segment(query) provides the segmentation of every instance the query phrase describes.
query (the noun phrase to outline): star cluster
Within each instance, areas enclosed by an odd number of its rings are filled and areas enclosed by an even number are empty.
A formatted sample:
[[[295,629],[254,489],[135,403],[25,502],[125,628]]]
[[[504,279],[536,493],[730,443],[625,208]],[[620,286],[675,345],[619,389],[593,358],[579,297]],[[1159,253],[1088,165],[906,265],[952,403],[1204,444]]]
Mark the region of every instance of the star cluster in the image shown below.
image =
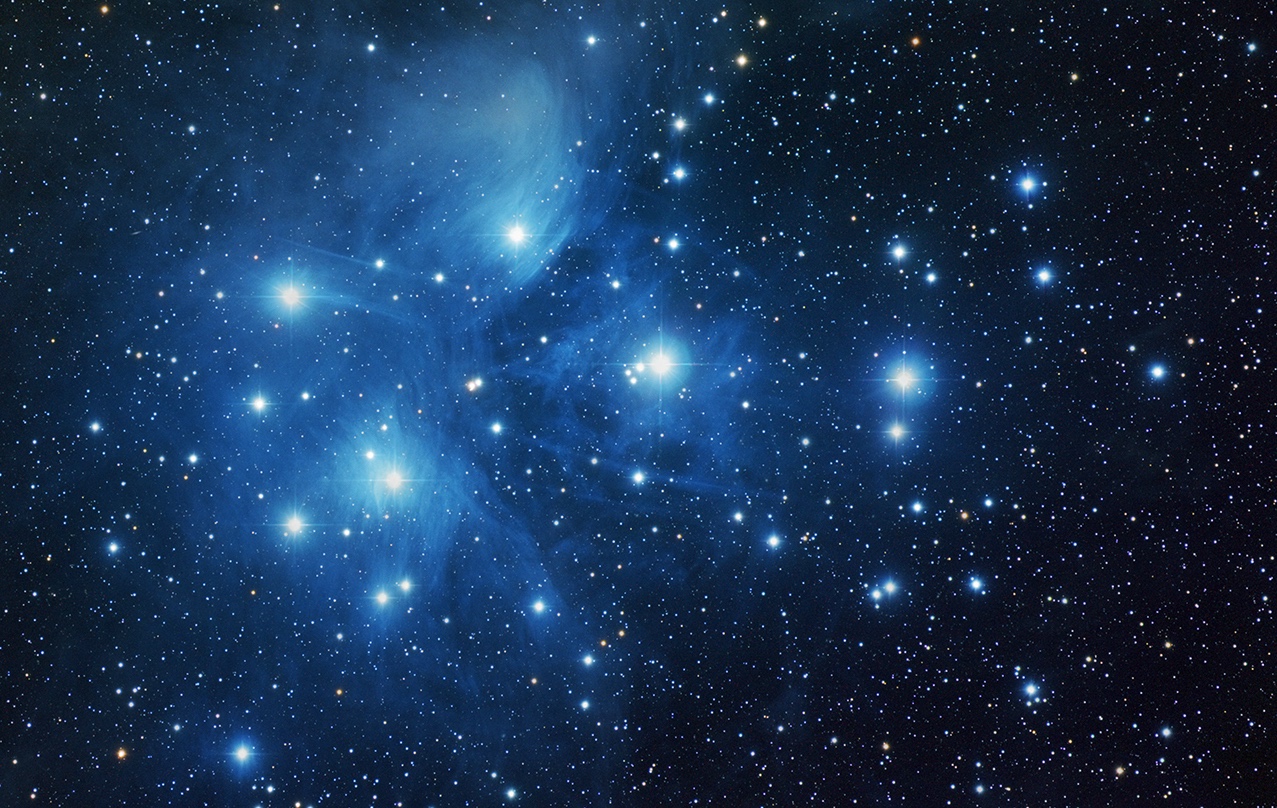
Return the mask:
[[[1268,12],[872,2],[763,7],[693,4],[566,5],[505,1],[424,6],[351,3],[16,8],[0,88],[9,128],[0,145],[7,449],[0,470],[6,530],[4,800],[51,805],[719,805],[1256,803],[1272,799],[1274,550],[1271,350],[1274,75]]]

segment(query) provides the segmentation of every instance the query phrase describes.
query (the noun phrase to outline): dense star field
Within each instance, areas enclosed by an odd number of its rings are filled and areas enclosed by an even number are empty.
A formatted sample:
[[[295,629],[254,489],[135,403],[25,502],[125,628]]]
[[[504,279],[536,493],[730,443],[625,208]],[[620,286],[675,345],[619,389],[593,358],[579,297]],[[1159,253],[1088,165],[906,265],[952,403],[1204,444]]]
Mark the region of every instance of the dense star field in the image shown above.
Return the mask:
[[[57,5],[11,2],[0,35],[0,306],[3,312],[3,601],[0,802],[7,805],[427,806],[868,805],[1251,805],[1277,801],[1273,347],[1277,9],[1113,4],[822,2],[776,4],[479,2],[133,2]]]

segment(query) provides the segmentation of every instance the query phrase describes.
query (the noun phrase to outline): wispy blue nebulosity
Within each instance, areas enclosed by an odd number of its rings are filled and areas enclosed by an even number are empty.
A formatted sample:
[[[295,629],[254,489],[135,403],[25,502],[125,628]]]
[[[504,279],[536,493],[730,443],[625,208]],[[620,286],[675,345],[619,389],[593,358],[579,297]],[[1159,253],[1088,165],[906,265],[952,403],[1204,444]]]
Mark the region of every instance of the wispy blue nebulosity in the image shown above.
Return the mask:
[[[16,804],[544,805],[945,803],[956,794],[1002,794],[1020,804],[1264,803],[1262,713],[1272,560],[1267,525],[1271,208],[1267,136],[1274,77],[1254,19],[1225,10],[900,3],[863,0],[760,9],[726,3],[337,3],[109,4],[48,11],[12,3],[0,81],[0,301],[4,314],[6,460],[1,461],[7,680],[3,795]]]

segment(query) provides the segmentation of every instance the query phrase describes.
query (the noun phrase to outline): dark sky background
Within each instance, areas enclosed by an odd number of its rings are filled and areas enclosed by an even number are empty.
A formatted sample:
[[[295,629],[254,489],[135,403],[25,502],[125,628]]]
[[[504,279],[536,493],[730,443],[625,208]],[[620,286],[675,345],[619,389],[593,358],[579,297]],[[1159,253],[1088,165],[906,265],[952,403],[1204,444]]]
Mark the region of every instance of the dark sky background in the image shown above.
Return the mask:
[[[121,2],[6,5],[0,33],[0,255],[3,628],[0,632],[0,803],[8,805],[446,806],[855,805],[1251,805],[1277,802],[1273,348],[1277,18],[1271,5],[959,3],[485,3]]]

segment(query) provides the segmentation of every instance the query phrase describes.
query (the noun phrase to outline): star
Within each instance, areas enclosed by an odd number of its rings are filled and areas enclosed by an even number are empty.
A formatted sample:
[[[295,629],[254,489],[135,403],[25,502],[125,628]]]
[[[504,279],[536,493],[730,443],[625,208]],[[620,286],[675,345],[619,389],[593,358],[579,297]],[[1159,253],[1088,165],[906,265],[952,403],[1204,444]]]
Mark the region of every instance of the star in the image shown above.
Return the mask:
[[[513,244],[517,246],[523,244],[526,240],[528,236],[524,228],[520,225],[516,224],[507,229],[506,234],[508,240]]]

